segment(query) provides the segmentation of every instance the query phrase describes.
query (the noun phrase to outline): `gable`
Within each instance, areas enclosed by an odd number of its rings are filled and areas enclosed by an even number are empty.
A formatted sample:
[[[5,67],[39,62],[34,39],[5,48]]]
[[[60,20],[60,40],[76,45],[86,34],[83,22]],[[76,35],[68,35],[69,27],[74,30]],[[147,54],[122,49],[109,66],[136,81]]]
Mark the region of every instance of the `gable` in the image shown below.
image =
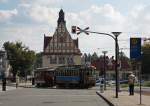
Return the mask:
[[[78,47],[78,39],[72,39],[69,33],[70,32],[68,32],[66,27],[64,27],[65,31],[66,32],[60,33],[58,30],[58,28],[56,29],[54,35],[51,37],[46,39],[49,41],[44,40],[46,41],[45,46],[46,46],[45,48],[45,52],[50,53],[56,53],[54,54],[59,53],[68,53],[81,54],[81,53]]]
[[[43,50],[45,50],[48,45],[49,44],[51,39],[53,38],[51,37],[47,36],[46,37],[44,33],[44,45]]]

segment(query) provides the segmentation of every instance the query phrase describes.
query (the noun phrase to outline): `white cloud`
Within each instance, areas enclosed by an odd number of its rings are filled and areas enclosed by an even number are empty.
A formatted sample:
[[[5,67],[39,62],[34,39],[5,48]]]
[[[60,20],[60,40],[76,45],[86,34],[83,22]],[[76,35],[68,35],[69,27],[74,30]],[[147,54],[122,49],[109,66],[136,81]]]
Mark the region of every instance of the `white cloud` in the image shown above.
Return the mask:
[[[30,11],[29,10],[29,15],[30,15],[32,19],[38,22],[42,22],[51,24],[53,27],[55,25],[56,28],[56,24],[58,16],[58,9],[56,8],[49,8],[44,6],[36,5],[34,6],[29,9]]]
[[[133,27],[135,32],[150,33],[149,31],[150,27],[149,22],[150,24],[150,16],[149,9],[150,11],[150,6],[138,6],[132,10],[128,17],[130,18],[126,19],[130,22],[130,26]],[[129,27],[128,30],[131,30]]]
[[[0,10],[0,21],[4,21],[9,19],[12,18],[12,17],[17,15],[18,13],[17,9],[12,9],[14,10]]]
[[[0,3],[5,3],[9,0],[0,0]]]
[[[10,27],[2,28],[1,30],[1,34],[3,35],[0,40],[1,44],[0,45],[1,47],[3,43],[7,41],[13,42],[18,41],[20,41],[31,49],[36,51],[37,52],[42,51],[43,48],[44,32],[47,36],[48,32],[48,26],[46,25],[41,25],[37,26],[18,26]]]
[[[70,10],[66,9],[70,6],[64,8],[66,22],[67,24],[68,31],[70,31],[71,26],[74,25],[81,26],[81,28],[88,26],[90,27],[90,30],[95,31],[104,32],[108,33],[114,31],[120,31],[124,32],[119,36],[119,39],[128,39],[128,41],[130,37],[136,35],[139,31],[142,37],[142,33],[147,32],[147,34],[150,34],[149,31],[150,27],[149,22],[150,24],[150,14],[149,12],[150,8],[147,4],[143,5],[134,5],[129,11],[125,13],[119,9],[117,9],[114,5],[108,4],[101,5],[95,4],[91,4],[91,6],[80,10],[79,8],[81,8],[82,4],[80,5],[79,3],[78,11],[74,11],[73,13],[71,7]],[[17,32],[13,39],[20,39],[28,45],[32,45],[32,48],[42,50],[43,44],[43,37],[39,36],[36,39],[34,31],[38,35],[49,31],[50,29],[50,33],[54,33],[55,30],[51,30],[51,28],[52,27],[53,28],[57,27],[57,23],[58,15],[60,8],[58,8],[62,2],[67,1],[65,0],[44,0],[44,2],[41,0],[22,0],[21,4],[19,4],[20,7],[24,7],[18,9],[20,13],[20,11],[25,11],[26,8],[26,12],[27,16],[26,18],[30,18],[37,23],[42,25],[46,25],[50,26],[45,29],[41,31],[41,27],[37,26],[37,27],[32,29],[31,26],[33,25],[29,25],[29,29],[25,28],[23,28]],[[87,51],[91,51],[91,49],[97,50],[95,49],[98,48],[106,48],[110,49],[114,48],[114,43],[112,39],[108,37],[102,36],[101,37],[96,35],[92,34],[91,34],[87,37],[86,35],[82,34],[81,35],[79,40],[80,42],[80,46],[83,50],[83,48],[87,49]],[[0,11],[0,20],[9,19],[10,19],[18,14],[18,12],[15,8],[14,10]],[[127,46],[125,47],[129,46],[129,42],[122,43],[121,41],[120,46],[120,47]],[[77,36],[71,35],[75,38]],[[31,28],[33,31],[29,30]],[[26,34],[27,35],[28,38],[26,38]],[[37,41],[40,39],[40,42]],[[24,33],[25,31],[26,33],[25,35]],[[93,36],[94,35],[94,37],[90,37]],[[18,36],[21,35],[23,36]],[[34,40],[34,45],[33,43]]]
[[[34,3],[42,5],[55,5],[53,4],[57,5],[55,4],[62,2],[64,0],[44,0],[44,3],[43,0],[33,0],[34,2]]]
[[[32,5],[30,4],[26,3],[22,3],[18,5],[19,7],[28,8]]]
[[[80,11],[81,12],[75,13],[66,13],[68,14],[67,17],[67,22],[69,22],[70,26],[73,22],[74,26],[76,24],[77,26],[77,24],[81,26],[85,26],[86,25],[91,27],[95,30],[100,31],[105,31],[109,32],[114,31],[122,31],[124,27],[123,26],[126,22],[126,17],[124,16],[117,10],[111,5],[110,4],[106,4],[102,6],[95,5],[91,5],[91,7],[89,9]]]
[[[34,5],[48,6],[50,6],[48,7],[54,6],[58,4],[63,2],[63,0],[43,0],[45,1],[41,0],[21,0],[21,4],[22,4],[26,3],[24,4],[28,3]]]

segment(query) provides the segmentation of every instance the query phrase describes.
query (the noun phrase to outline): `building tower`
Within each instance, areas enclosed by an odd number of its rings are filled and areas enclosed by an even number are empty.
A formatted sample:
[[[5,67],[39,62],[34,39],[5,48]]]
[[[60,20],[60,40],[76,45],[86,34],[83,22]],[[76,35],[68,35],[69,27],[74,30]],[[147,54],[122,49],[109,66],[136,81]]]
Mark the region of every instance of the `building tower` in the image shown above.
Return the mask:
[[[65,14],[61,8],[57,22],[57,27],[53,35],[54,36],[48,36],[44,35],[44,44],[42,60],[42,66],[45,67],[56,67],[62,65],[72,65],[70,64],[80,65],[81,63],[81,55],[82,55],[78,47],[78,39],[72,39],[71,36],[68,31],[66,27]]]

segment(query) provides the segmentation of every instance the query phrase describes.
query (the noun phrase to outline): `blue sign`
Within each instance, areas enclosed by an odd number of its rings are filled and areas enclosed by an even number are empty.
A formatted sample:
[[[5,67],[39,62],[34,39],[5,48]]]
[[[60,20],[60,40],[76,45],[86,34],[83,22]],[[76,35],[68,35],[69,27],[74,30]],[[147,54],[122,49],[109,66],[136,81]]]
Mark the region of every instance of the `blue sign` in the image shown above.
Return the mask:
[[[130,38],[130,59],[136,60],[140,60],[141,58],[141,38]]]

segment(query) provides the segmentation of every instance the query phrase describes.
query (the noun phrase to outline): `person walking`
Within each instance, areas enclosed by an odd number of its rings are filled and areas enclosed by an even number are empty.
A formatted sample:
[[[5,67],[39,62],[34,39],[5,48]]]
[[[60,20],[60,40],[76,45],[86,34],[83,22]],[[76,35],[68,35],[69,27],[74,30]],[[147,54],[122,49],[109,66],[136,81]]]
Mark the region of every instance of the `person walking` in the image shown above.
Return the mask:
[[[129,90],[129,95],[134,95],[134,87],[135,79],[135,75],[131,72],[128,78]]]
[[[16,75],[16,88],[18,88],[19,82],[19,77],[20,76]]]

